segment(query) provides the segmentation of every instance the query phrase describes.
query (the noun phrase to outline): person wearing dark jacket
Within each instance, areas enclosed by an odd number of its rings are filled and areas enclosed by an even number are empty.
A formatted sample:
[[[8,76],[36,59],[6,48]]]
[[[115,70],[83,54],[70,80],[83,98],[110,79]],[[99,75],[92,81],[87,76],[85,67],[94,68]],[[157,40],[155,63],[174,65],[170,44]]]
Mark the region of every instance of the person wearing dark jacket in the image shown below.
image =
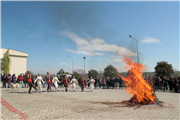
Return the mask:
[[[120,88],[123,89],[122,85],[123,81],[121,77],[120,76],[118,80],[119,84],[119,90]]]
[[[170,90],[171,93],[173,89],[173,81],[172,83],[173,79],[170,75],[170,77],[168,83]]]
[[[163,90],[164,92],[166,88],[166,92],[168,88],[167,87],[167,80],[165,76],[161,78],[162,80],[163,86]]]
[[[5,73],[2,77],[3,83],[3,87],[6,88],[6,87],[7,78],[6,80],[7,77]]]
[[[174,92],[178,92],[177,89],[177,80],[175,76],[172,82],[173,82],[173,84]]]
[[[16,84],[16,77],[14,73],[12,76],[12,83],[15,84]]]
[[[0,83],[2,80],[2,74],[0,72]]]
[[[10,84],[12,79],[11,76],[11,74],[8,74],[7,78],[8,88],[10,88]]]

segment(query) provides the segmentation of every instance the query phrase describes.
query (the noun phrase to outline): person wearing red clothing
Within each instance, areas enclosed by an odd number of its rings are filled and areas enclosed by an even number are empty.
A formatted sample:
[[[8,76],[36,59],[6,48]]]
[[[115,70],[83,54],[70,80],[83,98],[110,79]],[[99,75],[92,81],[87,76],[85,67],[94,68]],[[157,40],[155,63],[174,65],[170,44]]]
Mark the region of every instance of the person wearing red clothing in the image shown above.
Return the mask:
[[[80,79],[80,84],[82,92],[84,91],[85,81],[84,83],[85,79],[84,81],[84,77],[83,75]]]
[[[20,76],[18,76],[19,83],[22,88],[23,86],[23,79],[24,79],[21,73]]]
[[[29,86],[29,92],[31,95],[31,90],[32,86],[37,92],[37,90],[32,83],[31,75],[30,71],[27,71],[28,75],[27,73],[27,82]]]
[[[48,85],[47,90],[48,93],[50,89],[51,92],[51,80],[49,72],[47,72],[47,76],[45,78]]]
[[[60,83],[63,81],[66,93],[68,90],[69,89],[67,89],[69,85],[68,82],[70,82],[69,78],[68,77],[66,73],[64,78]]]

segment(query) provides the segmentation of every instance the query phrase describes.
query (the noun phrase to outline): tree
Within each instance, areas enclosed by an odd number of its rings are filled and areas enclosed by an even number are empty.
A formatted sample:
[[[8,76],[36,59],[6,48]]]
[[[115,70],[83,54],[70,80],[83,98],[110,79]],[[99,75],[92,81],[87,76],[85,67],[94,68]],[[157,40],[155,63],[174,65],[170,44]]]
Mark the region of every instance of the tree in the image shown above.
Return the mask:
[[[84,75],[84,69],[78,69],[73,71],[74,72],[76,72],[81,75]]]
[[[8,72],[9,74],[11,60],[9,56],[10,55],[6,55],[2,58],[1,59],[1,70],[4,74],[5,72],[7,76]]]
[[[116,67],[115,69],[112,65],[108,65],[104,70],[104,73],[103,73],[105,77],[110,77],[111,78],[117,76]]]
[[[96,70],[90,69],[92,70],[88,71],[88,76],[89,78],[92,77],[94,78],[98,76],[98,72]]]
[[[79,75],[76,71],[75,73],[74,71],[73,76],[76,76],[74,77],[78,80],[80,77],[80,73]]]
[[[103,75],[103,71],[99,71],[98,74],[98,78],[103,78],[104,76]]]
[[[174,77],[176,77],[180,75],[180,71],[179,71],[176,69],[174,69]]]
[[[65,71],[62,69],[60,69],[57,74],[57,75],[64,74],[65,74]]]
[[[170,75],[174,73],[174,72],[173,68],[171,64],[168,64],[168,62],[163,61],[161,62],[157,62],[157,65],[154,67],[156,75],[159,76],[165,76],[169,77]]]

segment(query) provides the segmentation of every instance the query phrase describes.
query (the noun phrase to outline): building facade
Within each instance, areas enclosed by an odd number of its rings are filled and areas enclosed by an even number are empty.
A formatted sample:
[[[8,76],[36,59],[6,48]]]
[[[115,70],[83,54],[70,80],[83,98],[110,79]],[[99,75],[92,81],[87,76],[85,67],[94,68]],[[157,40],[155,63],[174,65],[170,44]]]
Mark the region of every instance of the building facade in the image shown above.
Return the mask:
[[[9,55],[11,61],[10,66],[10,70],[9,72],[11,75],[14,74],[17,76],[22,73],[25,73],[27,70],[27,60],[28,54],[23,52],[18,51],[10,49],[7,49],[1,48],[1,57],[2,59],[5,55]]]

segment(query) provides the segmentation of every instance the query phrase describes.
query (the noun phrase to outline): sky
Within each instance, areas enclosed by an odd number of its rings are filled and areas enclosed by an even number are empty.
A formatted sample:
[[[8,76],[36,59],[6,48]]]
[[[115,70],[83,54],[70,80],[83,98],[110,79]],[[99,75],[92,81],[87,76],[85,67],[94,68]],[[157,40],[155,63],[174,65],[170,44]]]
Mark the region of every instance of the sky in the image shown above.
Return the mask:
[[[136,1],[113,1],[115,2],[105,1],[101,2],[95,1],[91,1],[87,2],[83,1],[76,2],[70,1],[53,1],[55,2],[47,1],[2,1],[1,4],[1,48],[11,49],[23,52],[28,53],[27,64],[27,70],[37,73],[46,74],[47,71],[54,75],[56,73],[61,69],[67,72],[72,72],[72,60],[73,62],[73,70],[84,69],[84,63],[86,74],[90,69],[94,69],[100,72],[104,71],[104,68],[110,64],[117,68],[119,72],[126,72],[122,55],[115,56],[116,51],[133,59],[134,62],[137,62],[137,44],[135,38],[138,42],[139,62],[147,67],[143,72],[154,72],[154,68],[158,62],[165,61],[172,65],[174,69],[179,70],[180,66],[179,45],[179,2],[158,2],[148,1],[150,2]],[[130,34],[134,39],[129,37]],[[83,57],[87,57],[84,61]]]

